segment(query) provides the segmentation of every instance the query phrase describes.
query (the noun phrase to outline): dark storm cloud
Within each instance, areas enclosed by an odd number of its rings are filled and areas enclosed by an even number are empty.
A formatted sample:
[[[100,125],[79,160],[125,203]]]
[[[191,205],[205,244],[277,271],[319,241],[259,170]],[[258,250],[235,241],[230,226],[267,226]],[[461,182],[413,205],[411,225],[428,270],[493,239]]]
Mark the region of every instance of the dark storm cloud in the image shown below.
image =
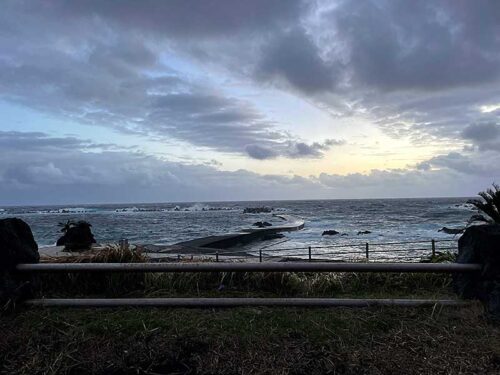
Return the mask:
[[[327,139],[325,142],[321,143],[316,142],[309,144],[303,142],[289,141],[272,147],[255,144],[246,145],[246,151],[250,157],[261,160],[269,159],[273,159],[279,156],[298,159],[301,158],[321,158],[325,152],[332,148],[332,147],[344,145],[346,141],[330,139]]]
[[[462,134],[464,138],[473,142],[473,144],[478,146],[480,150],[490,150],[500,152],[500,125],[496,123],[492,122],[486,122],[484,123],[472,124],[468,126],[464,129]]]
[[[459,146],[462,141],[461,131],[472,122],[498,121],[498,113],[480,113],[480,105],[500,102],[499,78],[500,68],[500,3],[495,1],[470,2],[466,1],[372,1],[341,1],[331,11],[323,12],[320,17],[325,44],[336,46],[328,56],[334,61],[343,61],[343,84],[337,87],[339,97],[355,103],[351,112],[335,108],[345,115],[358,113],[369,114],[385,133],[396,138],[408,137],[416,144],[455,140]],[[328,99],[320,99],[328,106]]]
[[[272,122],[247,102],[228,96],[206,84],[199,84],[165,66],[160,60],[160,53],[144,40],[126,32],[102,38],[99,32],[105,33],[109,28],[98,23],[95,34],[72,36],[70,30],[68,35],[58,36],[47,33],[50,38],[35,43],[14,33],[11,38],[0,38],[7,58],[0,58],[0,98],[52,113],[75,121],[110,127],[120,131],[147,136],[172,137],[191,144],[224,152],[245,154],[254,158],[256,153],[248,152],[253,145],[271,149],[276,156],[307,157],[319,157],[322,151],[313,144],[304,146],[315,148],[317,152],[295,152],[296,145],[303,147],[301,142],[292,135],[278,129],[278,124]],[[86,42],[80,46],[71,44],[81,38]],[[11,24],[12,28],[22,34],[22,30]],[[57,32],[63,26],[58,23]]]
[[[277,154],[273,149],[261,146],[260,145],[250,144],[251,145],[247,145],[245,149],[249,156],[255,159],[261,160],[270,159],[276,158],[278,156]]]
[[[418,170],[428,170],[433,167],[445,167],[465,174],[474,175],[490,176],[494,173],[498,173],[498,168],[493,168],[485,164],[481,164],[473,160],[469,157],[463,155],[457,152],[452,152],[445,155],[439,155],[417,165]]]
[[[246,1],[224,0],[170,0],[166,1],[158,0],[148,0],[140,1],[128,0],[119,2],[94,0],[82,2],[58,0],[52,2],[53,9],[64,15],[79,17],[84,16],[95,16],[142,31],[157,33],[177,37],[191,37],[198,38],[224,36],[229,34],[271,28],[279,28],[298,18],[301,10],[301,0],[260,0]]]
[[[4,51],[0,63],[3,97],[37,107],[54,108],[73,117],[110,123],[125,130],[144,130],[142,126],[167,129],[187,137],[191,135],[188,130],[176,128],[175,124],[149,124],[142,119],[150,113],[136,113],[133,108],[155,105],[145,93],[179,91],[171,84],[164,90],[157,87],[159,74],[145,76],[145,70],[167,73],[168,68],[159,62],[161,51],[178,50],[212,64],[229,64],[236,72],[248,75],[260,84],[264,83],[301,93],[342,116],[354,114],[359,110],[372,115],[389,134],[399,135],[438,132],[459,136],[462,127],[476,121],[471,106],[478,104],[480,93],[474,98],[461,89],[494,84],[500,70],[500,4],[495,1],[367,1],[338,1],[333,8],[324,2],[278,1],[143,1],[105,2],[101,1],[71,2],[56,0],[42,3],[5,2],[0,39]],[[210,102],[208,110],[200,109],[198,124],[231,123],[236,127],[243,121],[262,126],[266,121],[245,107],[220,110],[219,104]],[[172,72],[167,79],[176,79],[184,92],[192,83]],[[416,125],[401,129],[402,121],[387,121],[386,117],[393,118],[396,113],[403,120],[415,121]],[[491,100],[499,97],[498,90],[487,89]],[[220,93],[212,93],[214,100],[230,100]],[[206,141],[199,145],[218,149],[218,145]],[[439,96],[426,101],[429,91],[437,92]],[[166,97],[164,102],[185,99],[181,97]],[[357,102],[356,106],[343,106],[342,101]],[[461,115],[469,117],[462,123],[455,124]],[[243,145],[260,144],[260,138]],[[195,87],[188,94],[198,94]],[[243,152],[239,142],[236,152]]]
[[[110,144],[95,143],[88,140],[84,140],[73,137],[51,137],[44,133],[38,132],[0,131],[0,149],[6,153],[15,150],[19,152],[32,152],[49,151],[53,150],[58,152],[62,150],[70,151],[75,149],[86,150],[112,150],[118,148],[118,145]],[[3,157],[8,157],[5,153]]]
[[[500,4],[495,1],[470,2],[465,0],[444,2],[420,1],[342,1],[339,7],[324,17],[337,26],[335,37],[346,43],[349,65],[354,79],[358,84],[378,87],[389,90],[402,89],[426,89],[439,90],[448,87],[487,82],[498,75],[500,71],[500,41],[497,36],[500,31]]]
[[[324,61],[319,55],[319,50],[310,37],[308,37],[303,29],[298,28],[275,37],[270,43],[263,48],[262,59],[258,64],[254,74],[263,82],[281,81],[300,91],[313,94],[319,92],[326,92],[334,88],[335,78],[335,67]]]
[[[369,1],[340,1],[332,7],[321,1],[311,25],[303,21],[304,28],[293,27],[263,43],[262,54],[256,65],[256,79],[272,82],[279,87],[292,89],[315,101],[340,117],[360,113],[369,114],[386,133],[396,138],[409,137],[417,144],[442,139],[461,139],[461,131],[471,122],[498,120],[499,113],[481,114],[478,109],[483,103],[500,102],[499,78],[500,68],[500,3],[493,1],[470,2],[466,1]]]
[[[472,124],[468,126],[464,129],[463,134],[464,138],[479,142],[487,142],[499,138],[500,134],[500,126],[495,123],[482,123],[478,124]]]

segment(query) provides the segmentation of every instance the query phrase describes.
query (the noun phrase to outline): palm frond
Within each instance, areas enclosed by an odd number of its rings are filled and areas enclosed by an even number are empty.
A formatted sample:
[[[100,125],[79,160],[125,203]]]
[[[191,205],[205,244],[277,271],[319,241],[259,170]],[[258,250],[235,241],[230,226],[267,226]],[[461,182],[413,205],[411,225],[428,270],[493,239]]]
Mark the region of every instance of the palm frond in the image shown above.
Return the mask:
[[[482,222],[486,223],[493,224],[493,221],[490,219],[480,214],[475,214],[477,215],[472,215],[467,224],[469,225],[476,222]]]
[[[467,201],[479,210],[482,214],[474,215],[469,219],[469,224],[479,221],[489,223],[491,224],[496,223],[500,223],[500,187],[497,183],[493,183],[493,188],[490,188],[483,192],[479,192],[478,194],[483,200],[476,199]]]
[[[59,221],[58,226],[62,228],[61,229],[60,231],[64,233],[68,231],[71,227],[75,225],[74,221],[68,220],[64,223],[65,222],[60,222]]]

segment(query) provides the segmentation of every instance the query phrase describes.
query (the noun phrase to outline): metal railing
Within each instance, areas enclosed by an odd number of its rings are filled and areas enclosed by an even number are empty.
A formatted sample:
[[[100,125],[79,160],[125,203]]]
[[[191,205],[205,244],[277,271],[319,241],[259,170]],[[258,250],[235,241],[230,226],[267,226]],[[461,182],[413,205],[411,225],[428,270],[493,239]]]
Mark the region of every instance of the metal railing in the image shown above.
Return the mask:
[[[280,263],[276,262],[264,263],[222,263],[206,262],[204,263],[81,263],[19,264],[16,269],[20,272],[122,272],[413,272],[425,272],[460,273],[479,272],[483,266],[479,264],[432,263],[372,263],[292,262]],[[364,298],[352,299],[318,298],[118,298],[114,299],[98,298],[79,298],[59,299],[43,298],[24,301],[27,305],[46,307],[56,306],[69,307],[115,307],[132,306],[197,307],[279,306],[294,307],[340,307],[397,306],[407,307],[428,306],[463,306],[469,303],[460,300],[446,299],[368,299]]]
[[[208,262],[192,263],[185,263],[53,263],[19,264],[16,269],[20,272],[144,272],[399,272],[476,272],[481,270],[481,266],[477,264],[435,263],[348,263],[322,262],[274,262],[262,263]]]
[[[438,240],[432,239],[430,240],[402,241],[398,242],[372,242],[374,243],[365,242],[319,246],[292,247],[278,248],[271,248],[275,244],[268,246],[262,247],[257,250],[248,249],[238,250],[226,250],[222,249],[211,252],[205,252],[202,254],[177,254],[177,259],[181,260],[187,256],[204,256],[212,258],[217,262],[226,260],[257,260],[260,262],[281,258],[294,258],[298,260],[319,261],[323,260],[326,261],[338,260],[345,261],[389,261],[393,260],[404,261],[418,261],[426,257],[435,257],[439,252],[446,251],[453,253],[457,252],[458,248],[456,239],[446,239]],[[439,246],[440,243],[453,245],[455,246]]]

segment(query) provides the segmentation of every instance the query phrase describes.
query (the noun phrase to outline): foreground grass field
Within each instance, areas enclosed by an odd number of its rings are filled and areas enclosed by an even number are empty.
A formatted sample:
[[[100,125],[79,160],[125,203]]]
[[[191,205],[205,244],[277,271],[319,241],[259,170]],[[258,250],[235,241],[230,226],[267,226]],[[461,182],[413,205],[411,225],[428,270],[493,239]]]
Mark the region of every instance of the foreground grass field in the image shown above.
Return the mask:
[[[500,374],[500,329],[484,320],[480,305],[467,308],[436,308],[404,309],[400,308],[326,309],[246,308],[219,310],[156,309],[78,310],[67,309],[27,310],[0,319],[0,362],[4,373],[14,374],[53,373],[123,373],[138,374],[179,373],[228,374],[243,373],[318,374]]]
[[[0,370],[8,374],[60,373],[75,374],[95,373],[100,374],[154,374],[177,373],[210,374],[500,374],[500,325],[486,319],[481,305],[473,304],[467,307],[404,308],[313,308],[159,309],[150,308],[94,309],[27,309],[22,307],[0,318]],[[451,276],[442,274],[310,273],[215,273],[104,274],[70,274],[42,275],[39,279],[39,297],[197,297],[295,297],[456,298],[451,287]],[[113,252],[89,261],[139,261],[144,260],[129,252]]]

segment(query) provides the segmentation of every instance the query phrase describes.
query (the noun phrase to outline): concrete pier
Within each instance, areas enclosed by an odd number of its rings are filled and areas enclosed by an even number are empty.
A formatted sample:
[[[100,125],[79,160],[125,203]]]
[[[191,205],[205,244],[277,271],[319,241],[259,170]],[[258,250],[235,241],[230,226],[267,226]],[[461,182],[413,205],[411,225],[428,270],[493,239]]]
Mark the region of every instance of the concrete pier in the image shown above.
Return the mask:
[[[287,232],[300,230],[304,228],[304,220],[288,215],[278,215],[274,215],[284,221],[282,225],[275,225],[270,227],[258,228],[249,228],[243,229],[239,232],[205,237],[188,241],[184,241],[162,249],[160,253],[191,254],[201,254],[214,253],[217,249],[223,256],[224,250],[248,244],[254,241],[263,239],[267,236],[283,232]]]

